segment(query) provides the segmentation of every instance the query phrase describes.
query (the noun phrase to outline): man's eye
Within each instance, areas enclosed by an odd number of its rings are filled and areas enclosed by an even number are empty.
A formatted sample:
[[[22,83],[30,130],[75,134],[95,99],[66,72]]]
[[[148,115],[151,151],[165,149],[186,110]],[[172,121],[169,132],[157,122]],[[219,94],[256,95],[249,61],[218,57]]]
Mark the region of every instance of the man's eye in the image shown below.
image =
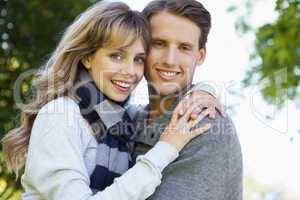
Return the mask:
[[[163,47],[164,46],[164,42],[160,41],[152,41],[152,46],[157,47]]]
[[[190,51],[192,49],[188,46],[184,46],[186,45],[182,46],[181,45],[181,49],[184,51]]]
[[[110,53],[110,58],[112,58],[114,60],[121,60],[122,58],[122,54],[120,53],[112,53],[111,55]]]

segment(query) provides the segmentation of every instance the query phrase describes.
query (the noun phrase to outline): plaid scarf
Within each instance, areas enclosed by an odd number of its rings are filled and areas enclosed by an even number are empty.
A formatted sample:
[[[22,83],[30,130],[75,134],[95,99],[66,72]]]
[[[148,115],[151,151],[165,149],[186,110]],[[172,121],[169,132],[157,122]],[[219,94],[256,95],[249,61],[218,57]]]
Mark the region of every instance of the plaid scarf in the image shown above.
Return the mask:
[[[124,109],[124,103],[120,104],[106,98],[93,82],[86,71],[82,69],[79,76],[81,82],[75,90],[75,96],[78,102],[82,116],[86,119],[98,137],[97,136],[98,145],[96,157],[96,166],[90,178],[90,187],[94,192],[101,191],[112,184],[114,179],[120,176],[134,165],[131,156],[134,144],[133,140],[135,136],[133,129],[133,122],[129,114]]]

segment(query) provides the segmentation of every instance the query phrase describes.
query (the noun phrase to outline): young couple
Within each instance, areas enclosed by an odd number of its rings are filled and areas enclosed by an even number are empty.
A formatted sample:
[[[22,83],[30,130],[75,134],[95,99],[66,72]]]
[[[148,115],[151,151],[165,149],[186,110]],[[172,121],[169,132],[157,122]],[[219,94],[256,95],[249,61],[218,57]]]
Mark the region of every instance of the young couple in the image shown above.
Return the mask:
[[[21,126],[9,132],[3,140],[3,148],[8,166],[16,172],[25,167],[21,180],[25,192],[22,196],[24,200],[98,200],[114,199],[118,200],[161,199],[190,199],[229,200],[242,199],[242,158],[239,142],[233,125],[229,117],[221,117],[216,111],[223,112],[210,88],[205,85],[192,86],[192,80],[196,66],[204,62],[206,51],[205,45],[211,24],[209,12],[196,0],[154,0],[141,13],[131,10],[126,4],[118,2],[108,3],[97,3],[80,15],[67,29],[53,54],[47,63],[45,70],[40,73],[34,83],[37,93],[36,100],[23,109]],[[149,85],[149,105],[141,110],[128,104],[129,95],[145,74]]]

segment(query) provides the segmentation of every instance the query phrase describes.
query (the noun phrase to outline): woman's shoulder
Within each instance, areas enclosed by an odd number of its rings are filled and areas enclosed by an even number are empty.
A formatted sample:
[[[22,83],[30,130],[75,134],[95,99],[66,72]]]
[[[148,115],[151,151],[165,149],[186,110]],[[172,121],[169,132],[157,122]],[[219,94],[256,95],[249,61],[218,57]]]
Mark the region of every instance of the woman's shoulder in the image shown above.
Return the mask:
[[[60,97],[53,100],[44,105],[39,112],[34,122],[32,130],[32,138],[36,138],[33,140],[39,141],[41,137],[45,137],[46,135],[54,137],[66,137],[72,140],[77,140],[85,146],[89,143],[92,138],[93,138],[91,130],[82,116],[78,105],[74,100],[69,97]]]
[[[65,135],[72,130],[73,134],[78,133],[79,136],[82,131],[84,120],[82,116],[81,116],[79,107],[75,101],[69,97],[59,97],[45,104],[39,111],[34,121],[32,129],[32,134],[35,136],[36,132],[40,135],[42,131],[44,135],[49,133],[64,132]]]
[[[69,97],[65,96],[61,97],[59,97],[55,99],[50,101],[43,106],[38,113],[39,114],[66,114],[66,113],[70,114],[70,112],[74,114],[80,114],[80,111],[79,106],[75,101],[75,100]]]
[[[33,128],[33,132],[37,129],[39,133],[43,129],[45,133],[46,131],[47,130],[53,130],[52,132],[55,130],[62,129],[66,129],[70,128],[78,130],[79,126],[77,125],[82,121],[81,118],[80,111],[79,107],[74,100],[68,97],[59,97],[46,103],[39,111],[34,121]]]

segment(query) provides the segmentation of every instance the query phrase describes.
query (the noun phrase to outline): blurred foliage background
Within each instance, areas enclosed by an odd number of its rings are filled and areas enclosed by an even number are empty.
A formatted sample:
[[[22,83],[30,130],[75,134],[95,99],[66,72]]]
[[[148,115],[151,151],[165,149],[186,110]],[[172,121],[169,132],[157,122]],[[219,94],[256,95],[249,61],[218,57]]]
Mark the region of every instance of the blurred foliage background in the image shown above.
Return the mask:
[[[258,0],[245,0],[244,6],[246,11],[239,16],[236,21],[236,28],[239,35],[244,36],[250,33],[255,35],[255,40],[254,49],[250,56],[250,66],[246,75],[243,81],[243,85],[247,87],[251,85],[264,85],[261,91],[264,98],[268,103],[273,104],[281,108],[287,99],[294,100],[299,96],[300,66],[300,0],[276,0],[276,4],[275,11],[278,16],[274,22],[268,23],[258,27],[254,27],[249,20],[253,13],[253,9]],[[230,12],[237,12],[240,8],[234,5],[227,10]]]
[[[19,115],[19,111],[15,103],[13,95],[14,88],[14,84],[19,75],[31,69],[35,69],[41,66],[46,60],[57,43],[66,26],[82,11],[97,0],[63,0],[59,1],[49,0],[0,0],[0,137],[2,138],[5,133],[14,127],[18,125]],[[236,25],[238,33],[245,35],[250,32],[255,33],[255,47],[251,55],[251,63],[243,82],[245,87],[255,84],[265,83],[265,87],[261,91],[266,101],[281,107],[286,97],[293,100],[299,95],[300,67],[300,5],[299,0],[276,0],[276,10],[278,17],[276,21],[254,28],[247,20],[256,1],[245,0],[245,6],[248,10],[237,18]],[[3,162],[3,157],[0,151],[0,200],[7,200],[20,199],[21,190],[20,180],[15,181],[15,176],[7,171]],[[30,78],[27,78],[20,87],[22,95],[28,94],[30,87]],[[234,5],[227,10],[230,12],[235,12],[241,8]],[[246,180],[248,185],[259,185],[253,180]],[[275,199],[277,194],[273,194]]]

